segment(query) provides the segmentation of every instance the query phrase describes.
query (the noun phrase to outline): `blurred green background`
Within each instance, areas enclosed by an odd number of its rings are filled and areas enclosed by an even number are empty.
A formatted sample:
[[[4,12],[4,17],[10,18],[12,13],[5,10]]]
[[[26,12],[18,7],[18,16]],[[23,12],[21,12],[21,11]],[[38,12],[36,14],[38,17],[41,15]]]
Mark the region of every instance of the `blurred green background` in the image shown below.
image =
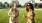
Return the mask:
[[[10,10],[0,10],[0,23],[9,23],[9,19],[8,12]],[[27,23],[27,18],[24,18],[23,15],[27,15],[27,14],[26,10],[19,10],[19,18],[18,16],[19,23]],[[42,10],[36,10],[34,11],[35,13],[35,23],[42,23]]]

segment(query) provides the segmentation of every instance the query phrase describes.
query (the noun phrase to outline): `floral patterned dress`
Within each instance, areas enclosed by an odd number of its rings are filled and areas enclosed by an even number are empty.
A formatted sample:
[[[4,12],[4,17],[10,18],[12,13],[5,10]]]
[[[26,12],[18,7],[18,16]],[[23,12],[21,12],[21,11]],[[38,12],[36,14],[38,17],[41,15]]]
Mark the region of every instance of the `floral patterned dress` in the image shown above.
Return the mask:
[[[17,9],[14,11],[14,10],[9,13],[9,15],[11,15],[9,19],[9,23],[18,23],[18,19],[19,13]]]

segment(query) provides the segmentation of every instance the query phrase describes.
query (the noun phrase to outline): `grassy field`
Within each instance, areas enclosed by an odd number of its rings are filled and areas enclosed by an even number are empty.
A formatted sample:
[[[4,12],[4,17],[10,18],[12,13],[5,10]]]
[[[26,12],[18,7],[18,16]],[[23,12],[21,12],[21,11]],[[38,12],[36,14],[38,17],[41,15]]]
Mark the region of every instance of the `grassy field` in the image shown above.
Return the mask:
[[[0,23],[8,23],[9,21],[9,16],[6,14],[8,14],[8,10],[2,10],[4,11],[0,11]],[[22,18],[24,17],[22,16],[27,14],[26,10],[19,10],[19,19],[18,17],[19,23],[27,23],[27,18]],[[35,10],[35,23],[42,23],[42,10]]]

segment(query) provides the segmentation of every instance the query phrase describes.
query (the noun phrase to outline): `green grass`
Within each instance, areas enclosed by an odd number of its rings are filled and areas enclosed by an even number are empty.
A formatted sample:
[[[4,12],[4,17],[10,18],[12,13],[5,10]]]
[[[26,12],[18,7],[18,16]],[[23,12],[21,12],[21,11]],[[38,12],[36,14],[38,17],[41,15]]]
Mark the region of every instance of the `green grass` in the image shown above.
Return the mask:
[[[0,23],[8,23],[9,21],[9,16],[6,14],[8,14],[8,10],[2,10],[4,11],[0,11]],[[24,17],[22,16],[27,14],[26,10],[19,10],[19,19],[18,17],[19,23],[27,23],[27,18],[22,18]],[[35,10],[35,23],[42,23],[42,10]]]

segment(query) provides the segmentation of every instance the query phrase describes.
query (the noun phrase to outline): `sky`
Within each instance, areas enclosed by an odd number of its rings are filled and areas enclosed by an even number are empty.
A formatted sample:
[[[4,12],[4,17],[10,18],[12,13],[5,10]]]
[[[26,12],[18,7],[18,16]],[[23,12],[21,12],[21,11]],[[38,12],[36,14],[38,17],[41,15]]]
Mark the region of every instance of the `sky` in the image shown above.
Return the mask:
[[[23,5],[27,2],[31,0],[18,0],[21,5]],[[4,3],[5,2],[11,3],[13,1],[11,0],[0,0],[0,2]]]

